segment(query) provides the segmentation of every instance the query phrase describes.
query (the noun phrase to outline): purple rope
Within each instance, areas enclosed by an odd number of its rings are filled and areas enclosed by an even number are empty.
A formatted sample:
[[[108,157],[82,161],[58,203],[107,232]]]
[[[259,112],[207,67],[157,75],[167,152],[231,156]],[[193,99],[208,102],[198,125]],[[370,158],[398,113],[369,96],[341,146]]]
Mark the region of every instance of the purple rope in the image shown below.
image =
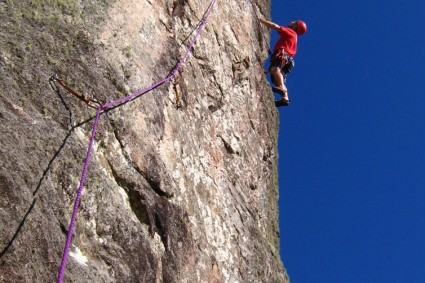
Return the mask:
[[[177,65],[169,75],[163,79],[157,82],[146,88],[137,91],[127,96],[117,100],[109,102],[103,105],[104,108],[108,108],[128,101],[133,99],[147,92],[172,79],[179,70],[191,52],[195,43],[197,39],[200,35],[203,29],[215,3],[218,0],[213,0],[208,9],[205,15],[202,20],[202,22],[197,31],[197,32],[191,41],[184,55]]]
[[[102,108],[100,106],[97,110],[96,118],[93,125],[92,132],[83,169],[78,190],[77,189],[77,194],[76,199],[74,204],[74,208],[67,236],[66,244],[64,249],[63,256],[60,268],[57,282],[62,282],[66,265],[68,255],[72,239],[72,236],[78,210],[85,181],[88,168],[88,165],[92,148],[94,141],[97,126]]]
[[[81,177],[74,205],[73,213],[68,231],[66,243],[65,245],[57,282],[62,283],[66,266],[68,256],[72,240],[72,236],[75,224],[77,214],[88,169],[88,165],[95,137],[97,126],[102,110],[131,100],[147,92],[172,79],[179,70],[187,58],[206,23],[217,0],[213,0],[210,5],[203,19],[201,24],[198,28],[197,33],[191,41],[184,55],[177,65],[168,76],[146,88],[137,91],[123,98],[103,104],[97,110],[96,117],[93,125],[92,132]]]

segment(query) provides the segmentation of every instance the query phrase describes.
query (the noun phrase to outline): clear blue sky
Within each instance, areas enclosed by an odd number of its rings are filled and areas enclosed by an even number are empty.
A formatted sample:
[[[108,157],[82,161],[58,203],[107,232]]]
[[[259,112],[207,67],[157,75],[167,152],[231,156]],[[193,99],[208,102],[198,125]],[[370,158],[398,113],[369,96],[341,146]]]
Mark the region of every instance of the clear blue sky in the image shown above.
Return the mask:
[[[381,1],[361,0],[296,1],[272,0],[272,21],[284,26],[294,19],[304,19],[308,25],[308,32],[299,38],[296,65],[287,82],[291,105],[280,109],[279,164],[281,255],[293,283],[425,282],[425,67],[425,0],[397,1],[393,0]],[[277,39],[277,34],[272,32],[272,47]]]

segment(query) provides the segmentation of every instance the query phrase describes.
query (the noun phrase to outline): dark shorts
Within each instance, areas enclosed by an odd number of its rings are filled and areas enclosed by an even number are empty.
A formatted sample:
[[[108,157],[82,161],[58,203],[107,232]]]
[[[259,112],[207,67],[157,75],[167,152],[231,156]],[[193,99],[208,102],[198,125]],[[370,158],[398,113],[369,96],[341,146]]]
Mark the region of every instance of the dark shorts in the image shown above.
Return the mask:
[[[291,70],[294,66],[295,65],[293,57],[288,54],[283,50],[279,50],[274,52],[271,58],[270,68],[271,67],[276,67],[280,69],[282,73],[285,82],[287,76],[291,71]]]

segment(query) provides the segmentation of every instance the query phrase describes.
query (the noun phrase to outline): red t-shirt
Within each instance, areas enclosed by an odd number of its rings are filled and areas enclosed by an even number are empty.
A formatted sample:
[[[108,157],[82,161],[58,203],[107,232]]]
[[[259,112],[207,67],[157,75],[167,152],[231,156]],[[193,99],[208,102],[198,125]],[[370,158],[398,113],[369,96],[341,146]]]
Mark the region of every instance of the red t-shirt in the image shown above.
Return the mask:
[[[281,26],[278,32],[280,36],[279,40],[278,41],[274,47],[274,51],[281,49],[283,49],[291,56],[295,56],[297,49],[297,35],[295,31],[289,28],[283,27]]]

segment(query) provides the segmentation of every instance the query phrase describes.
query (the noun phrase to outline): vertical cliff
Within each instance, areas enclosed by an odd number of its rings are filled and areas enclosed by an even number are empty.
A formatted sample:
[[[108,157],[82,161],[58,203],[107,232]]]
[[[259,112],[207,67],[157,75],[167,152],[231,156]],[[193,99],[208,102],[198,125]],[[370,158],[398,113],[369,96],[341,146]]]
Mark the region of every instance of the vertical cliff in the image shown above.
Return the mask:
[[[290,282],[279,257],[277,161],[277,139],[278,119],[272,96],[262,70],[267,51],[250,1],[217,1],[207,23],[188,58],[173,80],[127,103],[103,112],[99,122],[65,275],[66,282]],[[119,98],[166,77],[184,53],[211,2],[207,0],[1,0],[0,5],[0,219],[0,282],[53,282],[56,278],[96,111],[56,84],[57,89],[49,86],[49,77],[56,74],[79,93],[106,102]],[[253,0],[255,9],[265,17],[269,16],[270,4],[268,0]]]

